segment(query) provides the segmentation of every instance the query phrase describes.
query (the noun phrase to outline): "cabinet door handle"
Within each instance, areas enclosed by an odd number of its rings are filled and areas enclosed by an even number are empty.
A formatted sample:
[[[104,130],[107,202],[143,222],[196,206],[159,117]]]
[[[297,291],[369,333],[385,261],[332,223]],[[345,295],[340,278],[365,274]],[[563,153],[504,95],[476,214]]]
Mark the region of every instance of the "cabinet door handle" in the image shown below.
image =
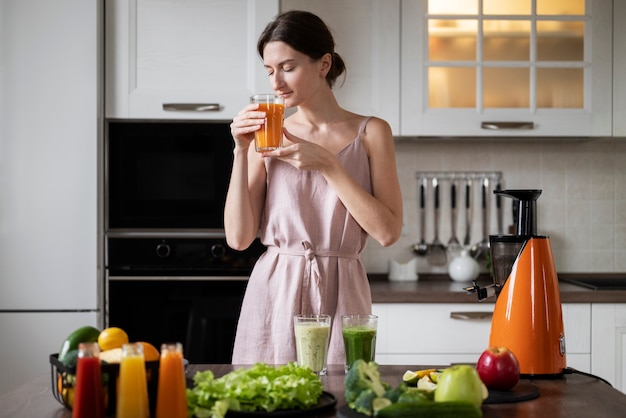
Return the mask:
[[[454,319],[467,320],[475,320],[492,319],[492,312],[486,311],[463,311],[461,312],[450,312],[450,318]]]
[[[494,130],[506,129],[525,130],[534,129],[534,122],[481,122],[481,129]]]
[[[201,112],[218,111],[222,108],[219,103],[164,103],[162,106],[164,111],[184,111]]]

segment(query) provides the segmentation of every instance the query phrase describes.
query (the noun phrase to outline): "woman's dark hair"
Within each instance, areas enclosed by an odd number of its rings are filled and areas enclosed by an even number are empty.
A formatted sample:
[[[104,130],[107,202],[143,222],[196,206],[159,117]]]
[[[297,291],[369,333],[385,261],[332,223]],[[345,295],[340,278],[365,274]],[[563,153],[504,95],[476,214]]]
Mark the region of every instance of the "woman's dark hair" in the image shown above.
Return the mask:
[[[339,54],[334,51],[335,43],[332,35],[326,24],[317,16],[311,12],[293,10],[281,14],[268,24],[259,38],[257,45],[257,51],[262,59],[266,44],[273,41],[280,41],[286,43],[292,48],[308,56],[314,60],[318,60],[328,52],[332,57],[332,65],[326,76],[327,82],[331,88],[339,76],[346,71],[345,63]]]

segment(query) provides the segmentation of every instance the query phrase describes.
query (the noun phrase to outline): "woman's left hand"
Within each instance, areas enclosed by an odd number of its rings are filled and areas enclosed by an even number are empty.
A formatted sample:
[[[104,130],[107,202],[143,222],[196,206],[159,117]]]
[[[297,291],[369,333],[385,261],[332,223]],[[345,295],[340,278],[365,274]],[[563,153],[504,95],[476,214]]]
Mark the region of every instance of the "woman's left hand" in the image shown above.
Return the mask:
[[[332,154],[324,148],[316,144],[291,134],[284,127],[283,132],[285,137],[291,144],[284,146],[273,151],[265,152],[261,155],[265,157],[270,157],[279,159],[288,163],[300,170],[311,171],[323,171],[332,165],[336,160]]]

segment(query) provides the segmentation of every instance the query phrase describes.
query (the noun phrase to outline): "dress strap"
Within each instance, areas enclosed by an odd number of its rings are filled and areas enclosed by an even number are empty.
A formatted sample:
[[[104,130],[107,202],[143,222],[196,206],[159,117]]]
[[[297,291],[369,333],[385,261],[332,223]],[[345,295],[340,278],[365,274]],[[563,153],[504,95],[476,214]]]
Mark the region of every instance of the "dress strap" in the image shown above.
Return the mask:
[[[359,127],[359,129],[357,137],[360,137],[365,131],[366,126],[369,121],[372,117],[373,116],[368,116],[362,121]]]

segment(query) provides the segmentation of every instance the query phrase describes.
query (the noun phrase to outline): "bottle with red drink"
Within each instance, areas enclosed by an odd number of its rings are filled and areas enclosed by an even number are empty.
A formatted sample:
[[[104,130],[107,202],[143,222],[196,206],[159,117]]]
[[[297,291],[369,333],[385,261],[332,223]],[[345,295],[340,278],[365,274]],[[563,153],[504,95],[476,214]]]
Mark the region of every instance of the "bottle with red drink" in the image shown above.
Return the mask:
[[[100,360],[99,356],[100,352],[98,343],[80,343],[76,370],[75,397],[72,412],[72,418],[104,418],[105,409],[104,404],[102,377]]]

